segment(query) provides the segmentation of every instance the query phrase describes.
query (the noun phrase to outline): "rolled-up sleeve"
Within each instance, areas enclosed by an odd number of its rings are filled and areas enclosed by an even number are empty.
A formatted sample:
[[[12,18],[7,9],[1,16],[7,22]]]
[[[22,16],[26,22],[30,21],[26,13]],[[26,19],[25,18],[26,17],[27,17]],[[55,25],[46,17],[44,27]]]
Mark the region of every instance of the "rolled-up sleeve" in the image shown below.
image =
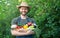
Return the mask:
[[[37,25],[36,22],[32,17],[32,22],[36,28]]]
[[[13,25],[17,24],[17,18],[15,18],[11,21],[11,25]]]

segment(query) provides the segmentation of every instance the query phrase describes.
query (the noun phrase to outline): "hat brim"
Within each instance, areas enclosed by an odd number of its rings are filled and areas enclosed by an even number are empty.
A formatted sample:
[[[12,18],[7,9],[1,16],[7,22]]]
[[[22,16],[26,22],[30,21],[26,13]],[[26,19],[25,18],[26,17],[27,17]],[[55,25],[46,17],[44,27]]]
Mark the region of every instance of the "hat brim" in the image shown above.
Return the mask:
[[[30,8],[30,6],[17,6],[17,8],[25,7]]]

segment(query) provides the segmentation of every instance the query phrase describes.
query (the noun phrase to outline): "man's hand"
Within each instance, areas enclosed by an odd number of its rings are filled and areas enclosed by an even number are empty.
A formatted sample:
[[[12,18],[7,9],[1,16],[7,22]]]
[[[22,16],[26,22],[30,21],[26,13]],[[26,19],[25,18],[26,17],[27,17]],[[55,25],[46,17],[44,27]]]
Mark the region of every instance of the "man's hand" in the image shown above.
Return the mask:
[[[28,30],[27,33],[27,35],[34,34],[34,31],[30,30]]]

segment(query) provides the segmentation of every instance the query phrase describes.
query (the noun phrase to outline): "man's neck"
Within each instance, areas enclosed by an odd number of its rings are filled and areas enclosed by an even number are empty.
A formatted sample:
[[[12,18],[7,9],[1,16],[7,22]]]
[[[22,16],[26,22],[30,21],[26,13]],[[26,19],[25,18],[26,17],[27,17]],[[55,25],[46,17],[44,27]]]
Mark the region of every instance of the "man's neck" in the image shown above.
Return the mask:
[[[25,15],[21,15],[21,19],[26,19],[28,17]]]

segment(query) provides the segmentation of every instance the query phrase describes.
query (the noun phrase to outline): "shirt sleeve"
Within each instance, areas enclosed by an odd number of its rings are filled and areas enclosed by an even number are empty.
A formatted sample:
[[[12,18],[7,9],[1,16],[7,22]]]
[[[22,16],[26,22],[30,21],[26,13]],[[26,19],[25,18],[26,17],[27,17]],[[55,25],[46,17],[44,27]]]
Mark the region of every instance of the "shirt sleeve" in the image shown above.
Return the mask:
[[[11,25],[13,25],[17,24],[17,18],[15,18],[11,21]]]

